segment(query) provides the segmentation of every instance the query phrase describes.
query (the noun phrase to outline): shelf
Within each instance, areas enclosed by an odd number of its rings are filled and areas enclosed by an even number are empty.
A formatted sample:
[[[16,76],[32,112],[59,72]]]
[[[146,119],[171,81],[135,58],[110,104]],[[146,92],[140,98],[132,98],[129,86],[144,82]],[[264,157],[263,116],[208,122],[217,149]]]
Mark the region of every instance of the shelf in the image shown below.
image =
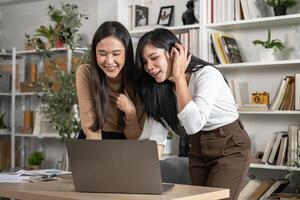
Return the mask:
[[[143,34],[153,30],[157,28],[164,28],[174,31],[178,31],[190,29],[194,28],[198,28],[201,26],[198,24],[194,24],[190,25],[174,26],[169,27],[165,26],[160,26],[158,25],[151,28],[150,26],[148,27],[146,26],[143,28],[138,29],[129,31],[130,34],[135,36],[139,36],[143,35]]]
[[[250,168],[264,169],[279,170],[287,170],[289,169],[293,171],[300,171],[300,168],[294,167],[281,166],[273,165],[263,164],[251,163],[250,166]]]
[[[4,53],[0,52],[0,57],[11,57],[13,55],[10,53]]]
[[[17,51],[16,54],[19,55],[23,55],[34,54],[39,55],[42,53],[35,50],[25,50],[23,51]],[[62,48],[54,48],[50,49],[50,52],[63,52],[68,50],[68,48],[64,47]],[[74,53],[83,53],[88,50],[87,49],[87,48],[75,48],[74,51]]]
[[[300,115],[300,111],[239,111],[240,114],[262,114],[267,115],[271,114],[286,115]]]
[[[238,30],[242,29],[261,28],[266,28],[272,26],[286,26],[300,23],[300,14],[293,14],[291,15],[277,16],[261,18],[257,19],[246,20],[242,20],[238,21],[221,23],[215,24],[210,24],[206,25],[206,28],[216,30]]]
[[[5,132],[7,133],[0,133],[0,136],[4,136],[11,135],[11,133],[9,132]]]
[[[278,67],[299,67],[300,65],[300,59],[296,59],[292,60],[281,60],[270,62],[251,62],[237,63],[233,63],[216,65],[216,67],[223,70],[230,69],[255,69],[259,68]]]
[[[12,94],[13,93],[0,92],[0,96],[11,96]]]
[[[18,92],[14,94],[17,96],[26,96],[37,95],[37,92]]]
[[[23,137],[38,138],[40,139],[45,138],[61,138],[58,133],[46,133],[38,135],[36,135],[25,133],[16,133],[15,136],[18,137]]]
[[[35,50],[25,50],[23,51],[17,51],[16,54],[19,55],[34,54],[40,54],[42,53]],[[50,52],[58,52],[65,51],[68,49],[66,48],[62,47],[64,48],[54,48],[50,49]]]

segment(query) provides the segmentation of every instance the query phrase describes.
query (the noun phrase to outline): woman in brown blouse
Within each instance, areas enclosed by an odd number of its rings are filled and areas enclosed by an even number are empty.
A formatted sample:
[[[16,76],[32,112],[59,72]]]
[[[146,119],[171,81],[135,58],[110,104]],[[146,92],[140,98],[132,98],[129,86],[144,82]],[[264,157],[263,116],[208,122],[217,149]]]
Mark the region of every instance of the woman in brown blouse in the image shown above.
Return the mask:
[[[95,33],[92,41],[91,60],[91,64],[82,65],[77,69],[76,76],[76,84],[79,107],[82,130],[77,138],[96,139],[137,139],[142,132],[143,123],[144,119],[141,105],[137,97],[133,94],[134,77],[132,77],[133,63],[133,49],[130,35],[125,27],[118,22],[104,22]]]

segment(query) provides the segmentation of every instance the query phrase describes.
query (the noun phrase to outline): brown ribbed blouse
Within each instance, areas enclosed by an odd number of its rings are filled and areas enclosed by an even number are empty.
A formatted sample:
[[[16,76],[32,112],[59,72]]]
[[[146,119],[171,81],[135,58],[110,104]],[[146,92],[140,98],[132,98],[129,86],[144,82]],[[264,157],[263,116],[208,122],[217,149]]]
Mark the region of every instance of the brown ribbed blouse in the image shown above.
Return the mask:
[[[90,127],[93,123],[96,117],[94,104],[95,104],[92,93],[91,70],[91,66],[87,64],[78,67],[76,74],[76,85],[80,116],[81,121],[81,125],[84,132],[89,131],[91,132]],[[119,110],[115,104],[110,100],[108,110],[104,123],[102,130],[104,131],[117,132],[124,132],[125,136],[129,139],[136,139],[140,136],[142,132],[145,119],[145,114],[144,114],[142,105],[138,98],[134,98],[136,99],[131,99],[136,107],[137,118],[129,120],[124,119],[125,125],[123,129],[118,127]],[[119,93],[125,93],[122,90],[122,80],[123,70],[120,75],[116,79],[112,79],[106,78],[107,82],[108,90]],[[129,95],[132,97],[134,95]]]

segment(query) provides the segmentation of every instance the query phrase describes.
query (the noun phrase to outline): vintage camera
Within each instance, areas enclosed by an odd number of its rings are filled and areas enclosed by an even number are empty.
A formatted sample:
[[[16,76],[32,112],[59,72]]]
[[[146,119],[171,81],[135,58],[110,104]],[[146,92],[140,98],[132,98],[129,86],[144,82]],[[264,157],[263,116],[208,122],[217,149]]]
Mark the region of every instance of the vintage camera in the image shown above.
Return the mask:
[[[269,102],[269,93],[264,91],[265,92],[258,92],[252,93],[252,104],[267,104],[268,106]]]

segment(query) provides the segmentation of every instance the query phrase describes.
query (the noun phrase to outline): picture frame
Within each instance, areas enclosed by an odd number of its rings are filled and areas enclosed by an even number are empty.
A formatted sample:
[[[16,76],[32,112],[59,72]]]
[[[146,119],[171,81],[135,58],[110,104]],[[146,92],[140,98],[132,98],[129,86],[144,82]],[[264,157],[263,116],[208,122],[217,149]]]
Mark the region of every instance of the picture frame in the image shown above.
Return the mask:
[[[173,15],[174,6],[173,5],[171,6],[165,6],[160,8],[160,10],[157,23],[159,25],[169,26],[171,22]]]
[[[149,12],[149,8],[147,7],[142,6],[138,5],[135,5],[135,27],[141,26],[145,26],[148,25]]]

